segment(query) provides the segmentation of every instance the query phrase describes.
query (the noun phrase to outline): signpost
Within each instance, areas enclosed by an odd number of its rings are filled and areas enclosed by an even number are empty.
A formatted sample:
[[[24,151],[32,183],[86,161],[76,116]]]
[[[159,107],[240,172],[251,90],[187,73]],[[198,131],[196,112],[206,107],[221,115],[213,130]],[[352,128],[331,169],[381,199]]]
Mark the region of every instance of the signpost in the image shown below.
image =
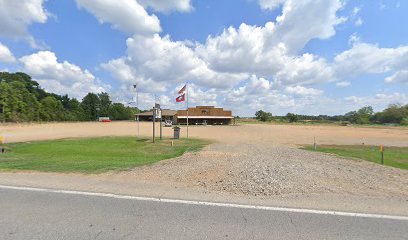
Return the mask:
[[[161,112],[160,104],[155,104],[155,105],[153,109],[153,143],[155,143],[155,128],[156,118],[160,118],[160,139],[162,139],[162,110]]]
[[[385,149],[383,145],[380,145],[381,159],[381,164],[384,165],[384,153]]]

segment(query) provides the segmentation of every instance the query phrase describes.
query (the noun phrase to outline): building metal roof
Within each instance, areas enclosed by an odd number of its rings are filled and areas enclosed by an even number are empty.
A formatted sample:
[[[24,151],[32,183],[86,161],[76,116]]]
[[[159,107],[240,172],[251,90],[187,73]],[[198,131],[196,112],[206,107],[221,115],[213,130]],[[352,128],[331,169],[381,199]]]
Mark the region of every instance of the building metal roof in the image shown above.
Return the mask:
[[[229,116],[189,116],[188,118],[191,119],[232,119],[235,117]],[[187,119],[187,117],[188,116],[177,116],[178,119]]]
[[[177,113],[178,112],[174,110],[162,109],[162,116],[175,116]],[[137,116],[153,116],[153,111],[148,111],[150,112],[139,113],[141,114],[134,114]]]

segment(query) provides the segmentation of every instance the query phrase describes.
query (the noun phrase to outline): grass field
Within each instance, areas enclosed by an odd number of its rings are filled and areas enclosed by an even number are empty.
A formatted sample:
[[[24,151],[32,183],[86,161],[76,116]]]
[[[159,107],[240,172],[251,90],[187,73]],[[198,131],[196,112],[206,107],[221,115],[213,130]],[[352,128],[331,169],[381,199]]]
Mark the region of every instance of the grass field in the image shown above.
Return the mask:
[[[331,153],[341,156],[361,159],[376,163],[381,163],[381,154],[378,146],[373,146],[355,145],[351,146],[329,145],[319,145],[316,150],[320,152]],[[408,169],[408,147],[386,147],[384,154],[384,165],[390,166],[403,169]],[[315,151],[313,146],[307,146],[303,148],[311,151]]]
[[[198,151],[210,142],[194,139],[182,139],[174,141],[174,147],[171,147],[171,139],[166,139],[161,141],[157,140],[155,144],[151,143],[151,140],[143,139],[136,140],[134,137],[105,137],[101,138],[71,139],[8,144],[6,145],[7,153],[0,155],[0,170],[30,170],[50,172],[69,172],[96,173],[105,172],[111,170],[124,170],[143,165],[157,162],[166,159],[177,157],[189,151]]]

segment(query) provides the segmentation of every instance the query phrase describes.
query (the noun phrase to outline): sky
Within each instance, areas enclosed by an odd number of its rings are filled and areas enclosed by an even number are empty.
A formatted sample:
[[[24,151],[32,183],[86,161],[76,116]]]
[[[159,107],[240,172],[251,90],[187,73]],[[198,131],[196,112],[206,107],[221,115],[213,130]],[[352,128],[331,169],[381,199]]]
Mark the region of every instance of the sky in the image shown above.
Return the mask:
[[[135,106],[137,89],[140,109],[149,109],[157,102],[166,109],[184,109],[186,104],[174,102],[179,89],[188,83],[190,107],[198,105],[212,105],[232,110],[234,115],[253,116],[256,111],[261,109],[276,115],[284,115],[289,112],[300,114],[327,115],[342,114],[369,105],[379,112],[391,104],[408,104],[408,27],[408,1],[398,0],[176,0],[0,0],[0,71],[14,72],[21,71],[28,74],[48,91],[81,99],[89,92],[109,92],[113,101]]]

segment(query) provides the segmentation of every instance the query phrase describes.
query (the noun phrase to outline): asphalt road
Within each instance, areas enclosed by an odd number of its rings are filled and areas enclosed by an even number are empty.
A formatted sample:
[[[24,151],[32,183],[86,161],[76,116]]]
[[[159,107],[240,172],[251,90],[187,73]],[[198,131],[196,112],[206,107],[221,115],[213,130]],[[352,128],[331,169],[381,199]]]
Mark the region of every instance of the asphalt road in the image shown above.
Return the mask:
[[[0,188],[0,240],[15,239],[115,239],[326,239],[408,239],[408,221],[404,220],[343,216],[325,214],[303,213],[217,206],[134,200],[136,199],[119,199],[110,197],[21,190]]]

